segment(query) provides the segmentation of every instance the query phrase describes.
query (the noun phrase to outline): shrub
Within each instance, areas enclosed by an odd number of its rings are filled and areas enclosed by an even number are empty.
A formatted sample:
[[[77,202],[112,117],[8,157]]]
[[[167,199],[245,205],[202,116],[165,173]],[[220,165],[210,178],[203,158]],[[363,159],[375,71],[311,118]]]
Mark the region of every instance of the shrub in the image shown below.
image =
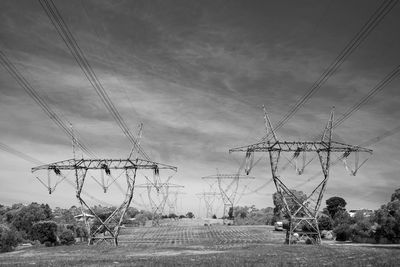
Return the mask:
[[[34,238],[35,239],[39,240],[42,244],[46,242],[50,242],[52,244],[56,244],[57,242],[57,234],[56,236],[57,228],[57,224],[53,221],[39,221],[41,222],[34,223],[32,227],[32,234]]]
[[[349,224],[345,223],[346,224],[342,224],[335,227],[333,231],[336,235],[336,240],[339,241],[346,241],[350,239],[351,235],[351,229]]]
[[[16,247],[18,243],[18,239],[17,232],[11,229],[5,225],[1,224],[0,225],[0,252],[7,252],[11,251]]]
[[[322,216],[318,218],[318,224],[319,230],[332,230],[333,226],[333,221],[330,216],[326,215],[322,215]]]
[[[75,243],[75,239],[74,234],[71,230],[67,229],[61,233],[59,237],[61,245],[70,245]]]
[[[80,240],[81,242],[85,240],[86,241],[88,237],[88,232],[86,227],[82,226],[77,226],[76,229],[76,236],[81,239]]]
[[[371,221],[367,218],[362,218],[350,227],[351,229],[352,240],[354,241],[359,239],[362,238],[366,238],[373,237],[372,225]]]
[[[15,229],[21,232],[25,232],[28,239],[34,239],[33,234],[33,230],[32,228],[34,223],[40,221],[51,220],[53,217],[51,209],[47,204],[43,204],[31,203],[31,205],[18,207],[17,209],[11,210],[6,214],[7,220]]]

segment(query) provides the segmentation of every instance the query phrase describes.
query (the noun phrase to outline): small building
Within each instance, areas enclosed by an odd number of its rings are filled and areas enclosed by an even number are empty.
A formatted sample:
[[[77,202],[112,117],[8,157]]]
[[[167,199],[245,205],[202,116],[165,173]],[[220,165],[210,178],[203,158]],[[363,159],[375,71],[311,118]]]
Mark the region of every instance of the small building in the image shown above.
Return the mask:
[[[85,217],[87,219],[85,220],[90,220],[90,221],[94,219],[95,216],[91,214],[86,213],[83,213],[79,214],[73,217],[78,221],[84,221]]]
[[[349,210],[349,212],[348,212],[350,216],[350,217],[354,217],[357,213],[361,213],[364,217],[371,217],[369,216],[373,215],[374,211],[369,209],[359,209],[357,210]]]

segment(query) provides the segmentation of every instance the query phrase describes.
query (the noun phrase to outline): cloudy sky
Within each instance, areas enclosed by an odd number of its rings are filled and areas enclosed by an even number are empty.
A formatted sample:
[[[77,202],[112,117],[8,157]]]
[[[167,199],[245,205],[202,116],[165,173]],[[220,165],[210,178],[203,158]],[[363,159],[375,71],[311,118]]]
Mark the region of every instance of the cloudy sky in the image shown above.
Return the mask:
[[[266,105],[273,124],[278,122],[309,89],[380,5],[381,1],[180,1],[95,1],[83,0],[54,2],[112,101],[133,133],[140,122],[144,124],[142,146],[154,161],[177,166],[178,170],[171,182],[185,186],[181,201],[184,210],[202,211],[196,194],[209,189],[209,184],[200,178],[214,173],[236,173],[244,154],[228,154],[230,148],[255,143],[264,135],[264,124],[261,106]],[[46,15],[38,1],[5,1],[0,2],[0,48],[35,90],[60,117],[71,122],[85,144],[101,158],[126,158],[130,150],[130,143],[107,110]],[[332,106],[336,107],[337,118],[353,106],[400,63],[400,5],[396,5],[337,71],[298,111],[278,132],[286,140],[310,140],[324,128]],[[0,67],[0,142],[43,162],[54,162],[72,157],[71,140],[51,120],[5,69]],[[369,146],[375,152],[355,177],[349,176],[341,163],[332,168],[326,197],[337,195],[346,199],[350,208],[376,208],[388,201],[393,191],[399,187],[398,167],[400,162],[400,134],[395,134]],[[400,125],[400,80],[396,78],[334,131],[340,141],[356,145],[383,134]],[[68,207],[75,204],[73,189],[63,182],[51,196],[29,171],[34,165],[4,151],[0,151],[0,203],[10,204],[18,202],[46,202],[53,206]],[[254,180],[243,180],[240,191],[245,193],[238,205],[255,205],[260,208],[272,205],[273,184],[253,192],[272,177],[265,155],[253,170]],[[303,176],[297,176],[292,168],[287,174],[289,185],[305,191],[312,190],[309,183],[301,187],[295,186],[318,172],[318,163],[315,159]],[[101,188],[94,185],[86,190],[94,196],[102,197]],[[118,202],[110,196],[109,203]],[[137,183],[145,182],[141,175]],[[172,173],[161,173],[166,177]]]

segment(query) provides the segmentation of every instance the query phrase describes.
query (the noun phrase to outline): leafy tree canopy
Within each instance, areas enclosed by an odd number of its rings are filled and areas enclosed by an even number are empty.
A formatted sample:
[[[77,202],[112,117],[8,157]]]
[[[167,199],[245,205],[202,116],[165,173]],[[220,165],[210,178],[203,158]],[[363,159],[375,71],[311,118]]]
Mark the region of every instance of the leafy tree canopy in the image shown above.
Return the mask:
[[[327,210],[332,219],[333,217],[334,219],[335,215],[338,211],[345,210],[345,207],[347,204],[345,200],[343,198],[335,196],[336,197],[332,197],[326,200]]]

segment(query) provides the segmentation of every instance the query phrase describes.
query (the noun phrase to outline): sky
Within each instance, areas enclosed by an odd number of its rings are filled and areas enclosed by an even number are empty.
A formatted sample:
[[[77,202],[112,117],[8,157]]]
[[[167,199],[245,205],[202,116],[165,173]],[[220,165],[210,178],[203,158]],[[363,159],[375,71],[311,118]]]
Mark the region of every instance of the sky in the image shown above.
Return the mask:
[[[257,143],[265,133],[262,105],[266,105],[272,124],[276,124],[307,91],[361,28],[382,2],[369,0],[335,1],[182,1],[174,0],[152,1],[109,1],[79,0],[65,1],[53,0],[110,98],[132,132],[136,133],[140,123],[144,124],[141,145],[152,160],[178,167],[178,173],[161,172],[162,179],[174,175],[170,182],[184,186],[178,201],[181,214],[190,210],[197,214],[204,214],[205,208],[198,193],[219,189],[215,183],[201,177],[222,173],[237,173],[244,153],[227,153],[230,148]],[[51,23],[38,1],[19,1],[5,0],[0,2],[0,49],[51,108],[64,119],[71,122],[85,144],[101,158],[127,158],[132,146],[107,110]],[[280,139],[290,141],[311,140],[323,130],[334,105],[337,118],[353,106],[400,63],[400,5],[396,5],[329,79],[295,114],[278,132]],[[71,140],[51,120],[5,69],[0,67],[0,142],[43,162],[49,163],[72,158]],[[398,168],[400,161],[400,134],[396,133],[369,146],[374,152],[355,176],[349,176],[342,163],[332,167],[324,200],[332,196],[341,196],[348,202],[348,209],[368,208],[376,209],[390,200],[390,196],[399,186]],[[31,174],[32,163],[0,150],[0,204],[40,202],[62,207],[77,205],[73,188],[64,180],[50,196],[35,176],[47,180],[47,172]],[[397,77],[335,130],[336,139],[355,146],[399,126],[400,108],[400,81]],[[262,153],[256,155],[256,160],[261,159],[254,167],[250,175],[256,179],[240,179],[236,205],[262,207],[273,206],[271,194],[276,191],[272,183],[260,189],[271,177],[268,158]],[[312,190],[312,183],[296,186],[321,170],[316,158],[299,177],[291,167],[282,174],[289,187],[306,192]],[[113,204],[119,201],[118,191],[112,190],[106,195],[94,181],[89,179],[86,190],[91,195]],[[136,188],[135,203],[145,204],[147,196],[143,188]],[[145,173],[137,178],[137,184],[145,183]],[[221,202],[215,204],[215,212],[221,212]]]

